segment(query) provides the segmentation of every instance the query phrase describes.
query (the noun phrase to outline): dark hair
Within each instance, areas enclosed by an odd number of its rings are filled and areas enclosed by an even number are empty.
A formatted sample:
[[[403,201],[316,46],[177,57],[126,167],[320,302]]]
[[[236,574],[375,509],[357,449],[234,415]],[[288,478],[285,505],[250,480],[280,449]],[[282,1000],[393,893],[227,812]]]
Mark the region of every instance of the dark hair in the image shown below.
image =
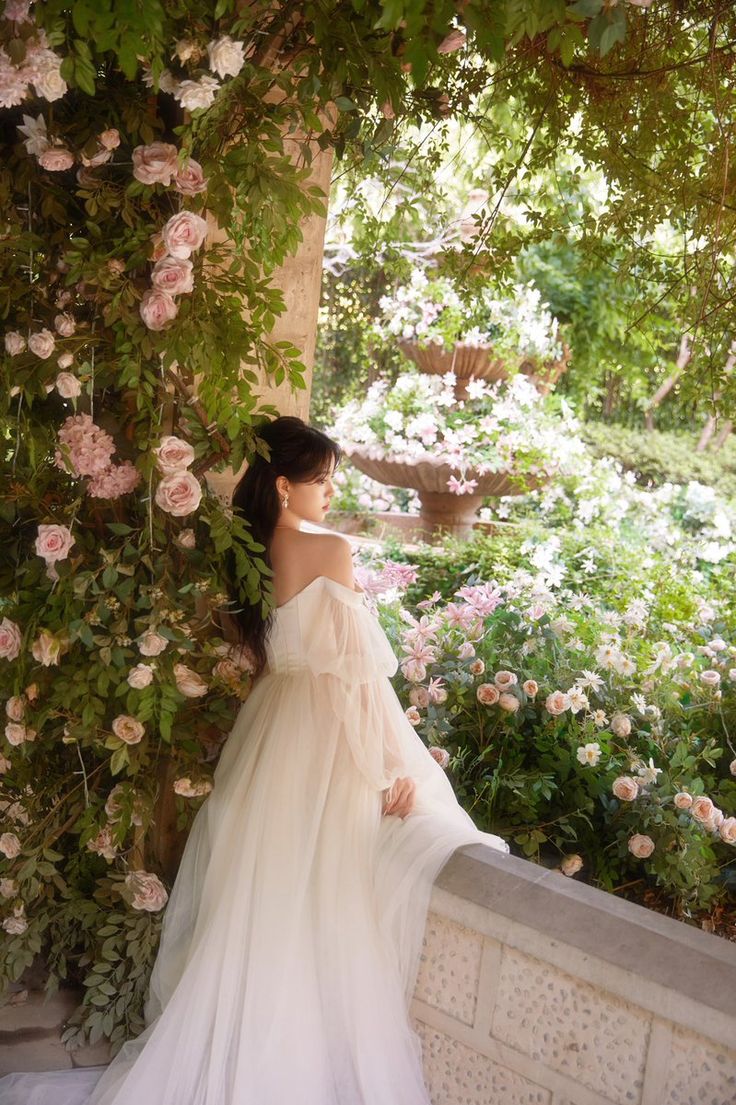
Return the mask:
[[[281,416],[257,429],[257,437],[268,446],[268,459],[256,452],[249,460],[248,468],[234,488],[232,498],[233,513],[248,523],[252,538],[264,547],[264,552],[255,554],[245,548],[246,557],[258,556],[271,569],[270,544],[281,510],[280,498],[276,485],[276,477],[283,476],[294,482],[313,482],[329,474],[341,460],[342,448],[324,433],[295,416]],[[272,613],[264,619],[260,602],[244,603],[239,592],[235,556],[229,549],[226,558],[226,577],[228,593],[234,605],[230,612],[242,644],[252,653],[257,675],[266,663],[265,644],[272,625]]]

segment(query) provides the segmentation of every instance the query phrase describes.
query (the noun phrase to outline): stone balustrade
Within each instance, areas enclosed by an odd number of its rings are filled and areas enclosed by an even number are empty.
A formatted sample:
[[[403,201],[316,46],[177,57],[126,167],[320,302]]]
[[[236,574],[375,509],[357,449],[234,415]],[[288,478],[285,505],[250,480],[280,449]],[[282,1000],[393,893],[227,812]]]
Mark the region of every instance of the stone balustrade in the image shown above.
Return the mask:
[[[423,1044],[426,1075],[434,1105],[734,1105],[736,1101],[736,946],[732,943],[516,857],[478,846],[459,850],[443,870],[434,889],[412,1014]]]

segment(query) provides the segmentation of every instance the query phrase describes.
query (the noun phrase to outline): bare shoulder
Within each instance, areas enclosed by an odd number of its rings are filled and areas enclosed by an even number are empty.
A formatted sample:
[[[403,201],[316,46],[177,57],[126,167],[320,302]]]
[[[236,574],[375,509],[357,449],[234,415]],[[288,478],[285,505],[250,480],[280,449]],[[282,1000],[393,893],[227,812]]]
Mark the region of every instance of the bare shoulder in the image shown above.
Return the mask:
[[[299,531],[281,531],[279,540],[272,543],[271,554],[277,605],[281,605],[319,576],[326,576],[348,587],[355,588],[353,573],[351,544],[346,538],[338,534],[317,534]]]

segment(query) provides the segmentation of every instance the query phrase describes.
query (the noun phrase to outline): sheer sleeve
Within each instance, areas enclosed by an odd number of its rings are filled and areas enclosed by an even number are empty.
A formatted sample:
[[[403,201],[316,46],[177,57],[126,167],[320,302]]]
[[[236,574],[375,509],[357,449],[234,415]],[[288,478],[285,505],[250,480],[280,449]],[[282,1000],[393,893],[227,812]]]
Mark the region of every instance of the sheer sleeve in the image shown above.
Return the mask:
[[[310,595],[300,612],[302,637],[306,662],[311,673],[319,680],[325,696],[325,708],[340,724],[356,766],[370,784],[381,790],[388,788],[405,769],[399,736],[385,706],[385,694],[379,683],[397,672],[398,661],[377,619],[364,604],[363,595],[327,578],[324,587]]]

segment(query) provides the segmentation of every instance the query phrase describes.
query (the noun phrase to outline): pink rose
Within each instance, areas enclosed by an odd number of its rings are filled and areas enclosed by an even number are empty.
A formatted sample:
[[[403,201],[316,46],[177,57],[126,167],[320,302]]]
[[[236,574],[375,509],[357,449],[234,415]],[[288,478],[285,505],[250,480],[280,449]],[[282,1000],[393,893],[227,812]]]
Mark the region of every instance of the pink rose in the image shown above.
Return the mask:
[[[69,352],[64,352],[57,358],[57,364],[60,369],[64,370],[70,367],[73,363],[73,355]]]
[[[147,145],[141,145],[135,148],[132,155],[133,165],[133,176],[139,181],[147,185],[152,185],[158,183],[168,186],[178,170],[178,151],[174,145],[157,141]]]
[[[173,669],[177,688],[186,697],[195,698],[205,695],[209,689],[205,681],[194,671],[183,664],[179,663],[174,665]]]
[[[674,797],[674,804],[677,809],[685,810],[691,808],[693,803],[693,799],[691,795],[686,792],[678,792]]]
[[[12,721],[17,722],[22,721],[25,714],[25,702],[23,696],[12,696],[7,701],[5,707],[7,717]]]
[[[42,359],[47,359],[53,353],[55,346],[55,339],[53,334],[47,328],[31,335],[28,342],[29,350]]]
[[[153,287],[172,296],[191,293],[193,289],[192,261],[168,256],[158,261],[154,266],[151,276],[151,280]]]
[[[527,697],[533,698],[537,695],[539,688],[537,682],[533,680],[528,680],[523,683],[522,688]]]
[[[736,817],[731,816],[724,819],[719,825],[718,830],[722,840],[729,845],[736,845]]]
[[[38,638],[31,644],[33,658],[45,666],[50,666],[58,664],[61,652],[61,641],[52,633],[46,629],[42,629]]]
[[[191,513],[197,509],[200,503],[202,495],[202,488],[196,477],[191,472],[184,470],[167,475],[160,481],[155,494],[155,502],[162,510],[175,516],[184,516]]]
[[[468,669],[471,674],[475,675],[479,675],[484,673],[485,669],[485,665],[482,659],[478,658],[471,662]]]
[[[456,51],[464,47],[466,43],[466,35],[464,31],[456,28],[449,32],[437,47],[438,54],[448,54]]]
[[[655,849],[654,841],[648,836],[643,834],[634,834],[628,841],[628,850],[637,858],[647,858],[652,854]]]
[[[173,298],[166,292],[155,288],[145,292],[142,298],[140,306],[140,314],[145,324],[150,330],[159,331],[165,328],[176,316],[178,312],[178,308]]]
[[[207,231],[207,223],[202,217],[189,211],[181,211],[168,220],[163,229],[163,240],[169,253],[174,257],[187,259],[191,252],[200,248],[205,239]]]
[[[621,738],[624,738],[630,735],[632,728],[631,718],[627,715],[620,712],[616,712],[611,719],[611,728],[615,735]]]
[[[135,718],[129,715],[119,715],[112,721],[112,728],[113,732],[116,736],[127,744],[136,744],[141,741],[145,733],[145,729],[142,723]]]
[[[9,832],[5,832],[0,837],[0,852],[10,859],[14,858],[20,853],[21,849],[20,841],[16,834]]]
[[[512,686],[516,685],[518,681],[517,677],[513,672],[502,670],[495,673],[494,680],[495,684],[499,689],[501,691],[507,690]]]
[[[0,658],[11,660],[15,659],[19,654],[21,643],[21,634],[18,625],[10,620],[5,616],[0,623]]]
[[[626,776],[620,776],[615,779],[612,785],[612,792],[619,800],[626,801],[633,801],[638,797],[639,789],[637,782],[633,778]]]
[[[76,398],[81,394],[82,388],[80,380],[72,374],[67,372],[60,372],[57,376],[55,382],[55,386],[60,396],[67,399]]]
[[[49,563],[66,559],[74,542],[71,532],[66,526],[53,524],[41,524],[38,528],[38,533],[35,544],[35,552]]]
[[[13,898],[18,894],[18,884],[15,879],[5,878],[0,878],[0,896],[5,899]]]
[[[421,716],[416,706],[412,705],[405,710],[405,715],[410,724],[415,727],[421,724]]]
[[[26,342],[24,337],[18,331],[11,331],[5,334],[4,342],[6,351],[10,356],[16,356],[24,352],[26,348]]]
[[[5,727],[5,734],[6,738],[11,745],[17,746],[27,741],[33,741],[37,735],[35,730],[26,727],[23,723],[9,722]]]
[[[474,646],[471,642],[467,641],[460,646],[457,654],[459,659],[466,659],[475,655],[475,650]]]
[[[100,133],[98,140],[101,146],[107,150],[113,150],[120,145],[120,138],[119,131],[115,128],[110,128]]]
[[[438,763],[441,768],[445,769],[448,767],[450,758],[448,751],[446,749],[435,746],[429,747],[429,752],[433,759]]]
[[[197,782],[193,782],[189,777],[180,777],[175,780],[173,786],[175,793],[185,797],[201,797],[211,792],[213,787],[211,780],[201,780]]]
[[[570,700],[567,694],[558,690],[547,696],[545,703],[546,710],[553,716],[559,716],[568,710],[570,706]]]
[[[61,337],[69,337],[73,336],[76,330],[76,322],[72,315],[68,313],[61,313],[56,316],[54,320],[55,329]]]
[[[476,697],[481,704],[489,706],[494,705],[499,701],[500,693],[497,687],[492,684],[485,683],[478,686],[476,693]]]
[[[422,686],[416,686],[409,692],[409,699],[412,705],[421,708],[426,708],[429,703],[429,693],[426,687]]]
[[[168,644],[168,640],[153,630],[149,630],[139,639],[138,644],[139,652],[145,656],[157,656],[164,651]]]
[[[114,838],[112,826],[106,824],[98,833],[95,837],[87,841],[86,848],[92,852],[102,856],[109,861],[115,860],[117,853],[117,847]]]
[[[207,182],[204,177],[201,165],[191,157],[185,167],[178,170],[174,178],[174,186],[177,191],[184,195],[195,195],[204,192],[207,188]]]
[[[69,170],[74,164],[74,156],[68,149],[61,147],[50,147],[39,155],[38,161],[40,166],[48,171],[55,172]]]
[[[132,891],[132,897],[131,904],[134,909],[152,912],[156,912],[163,908],[168,899],[168,894],[158,877],[154,874],[140,870],[128,873],[125,878],[125,886]]]
[[[717,687],[721,680],[720,673],[715,670],[705,670],[700,673],[700,680],[706,687]]]
[[[514,695],[507,692],[500,693],[499,702],[499,707],[503,710],[510,713],[514,713],[518,711],[520,707],[520,700]]]
[[[712,817],[715,810],[714,803],[706,796],[700,796],[694,799],[690,808],[692,816],[697,820],[701,822],[707,822]]]

